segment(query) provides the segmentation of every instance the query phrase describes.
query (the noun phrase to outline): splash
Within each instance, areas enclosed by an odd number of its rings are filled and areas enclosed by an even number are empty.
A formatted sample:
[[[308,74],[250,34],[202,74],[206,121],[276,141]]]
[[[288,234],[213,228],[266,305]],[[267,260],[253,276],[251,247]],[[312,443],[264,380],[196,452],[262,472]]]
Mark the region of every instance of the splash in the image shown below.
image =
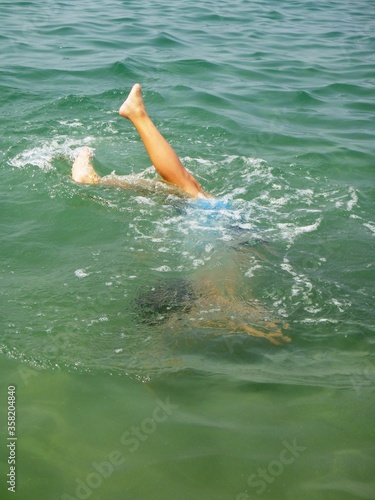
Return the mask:
[[[62,157],[70,161],[74,160],[81,146],[85,145],[89,145],[93,142],[93,138],[89,137],[74,139],[63,136],[61,137],[55,138],[50,141],[46,141],[41,144],[29,149],[24,150],[9,160],[9,164],[13,167],[20,168],[20,169],[32,166],[37,167],[46,172],[54,169],[53,161],[58,158]]]

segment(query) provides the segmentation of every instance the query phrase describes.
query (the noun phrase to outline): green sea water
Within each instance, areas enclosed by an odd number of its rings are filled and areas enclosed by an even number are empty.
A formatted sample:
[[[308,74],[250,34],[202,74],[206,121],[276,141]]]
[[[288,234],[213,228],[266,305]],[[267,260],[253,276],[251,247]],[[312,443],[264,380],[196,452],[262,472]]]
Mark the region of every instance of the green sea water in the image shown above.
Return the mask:
[[[192,2],[103,0],[61,1],[0,1],[0,191],[1,256],[0,277],[0,498],[60,500],[74,499],[153,500],[338,500],[375,498],[374,394],[375,198],[375,3],[370,0],[248,0]],[[86,145],[94,149],[97,172],[153,178],[153,169],[134,128],[116,112],[135,82],[141,82],[149,114],[205,189],[227,203],[215,215],[158,190],[152,192],[75,184],[69,174],[78,147]],[[233,322],[243,321],[252,326],[254,310],[261,310],[265,321],[276,321],[292,342],[277,346],[233,328]],[[170,311],[145,308],[145,298],[180,297],[185,290],[193,303]],[[15,386],[16,430],[12,440],[8,424],[8,386]],[[218,295],[231,283],[238,308],[225,308]],[[14,453],[16,493],[9,492],[7,482]],[[219,293],[207,296],[205,283],[214,281]]]

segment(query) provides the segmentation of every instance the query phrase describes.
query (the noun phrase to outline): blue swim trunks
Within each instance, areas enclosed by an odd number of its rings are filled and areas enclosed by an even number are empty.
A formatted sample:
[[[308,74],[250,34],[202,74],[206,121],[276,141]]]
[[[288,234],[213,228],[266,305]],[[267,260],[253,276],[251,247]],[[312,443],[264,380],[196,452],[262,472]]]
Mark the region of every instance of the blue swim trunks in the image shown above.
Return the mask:
[[[207,198],[202,196],[188,202],[186,209],[187,215],[192,222],[195,221],[195,225],[204,228],[211,230],[218,230],[222,231],[225,227],[227,231],[234,224],[237,225],[242,219],[242,215],[240,211],[235,209],[231,201],[218,198]]]
[[[210,210],[214,211],[227,210],[233,210],[232,206],[230,202],[226,200],[215,198],[207,198],[202,196],[195,199],[191,202],[193,205],[202,210]]]
[[[202,196],[188,202],[186,209],[186,214],[188,217],[188,224],[193,231],[202,230],[199,232],[201,239],[205,233],[208,237],[210,235],[225,241],[231,241],[240,246],[252,246],[262,241],[257,234],[257,232],[249,220],[249,214],[244,212],[242,206],[237,206],[235,201],[216,198],[207,198]]]

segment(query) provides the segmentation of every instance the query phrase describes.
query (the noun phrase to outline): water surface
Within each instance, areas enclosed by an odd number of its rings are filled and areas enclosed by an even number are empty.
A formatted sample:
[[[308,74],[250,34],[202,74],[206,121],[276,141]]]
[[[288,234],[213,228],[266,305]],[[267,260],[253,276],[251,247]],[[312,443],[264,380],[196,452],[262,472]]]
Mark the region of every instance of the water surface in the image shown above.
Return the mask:
[[[374,7],[372,1],[254,1],[183,3],[106,0],[102,2],[1,2],[0,60],[1,78],[0,148],[1,204],[1,311],[0,364],[3,421],[8,384],[17,387],[17,494],[20,499],[171,499],[335,499],[374,498],[374,235]],[[155,192],[76,185],[70,178],[71,163],[79,146],[93,147],[98,173],[154,177],[150,162],[132,125],[116,113],[134,82],[141,82],[150,115],[204,188],[227,203],[216,213],[198,208],[158,188]],[[143,297],[154,297],[153,290],[175,294],[188,294],[184,307],[145,313]],[[235,321],[258,326],[265,335],[274,321],[291,342],[278,346],[232,327]],[[6,436],[2,434],[2,494],[8,470]]]

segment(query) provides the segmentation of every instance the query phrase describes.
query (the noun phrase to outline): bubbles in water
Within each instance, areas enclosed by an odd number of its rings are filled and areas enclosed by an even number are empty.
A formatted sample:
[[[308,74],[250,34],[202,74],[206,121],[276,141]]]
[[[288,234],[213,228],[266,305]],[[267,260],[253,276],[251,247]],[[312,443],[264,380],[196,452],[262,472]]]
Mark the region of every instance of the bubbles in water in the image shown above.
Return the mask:
[[[86,277],[89,276],[90,273],[87,272],[83,269],[77,269],[74,273],[76,277],[81,279]]]

